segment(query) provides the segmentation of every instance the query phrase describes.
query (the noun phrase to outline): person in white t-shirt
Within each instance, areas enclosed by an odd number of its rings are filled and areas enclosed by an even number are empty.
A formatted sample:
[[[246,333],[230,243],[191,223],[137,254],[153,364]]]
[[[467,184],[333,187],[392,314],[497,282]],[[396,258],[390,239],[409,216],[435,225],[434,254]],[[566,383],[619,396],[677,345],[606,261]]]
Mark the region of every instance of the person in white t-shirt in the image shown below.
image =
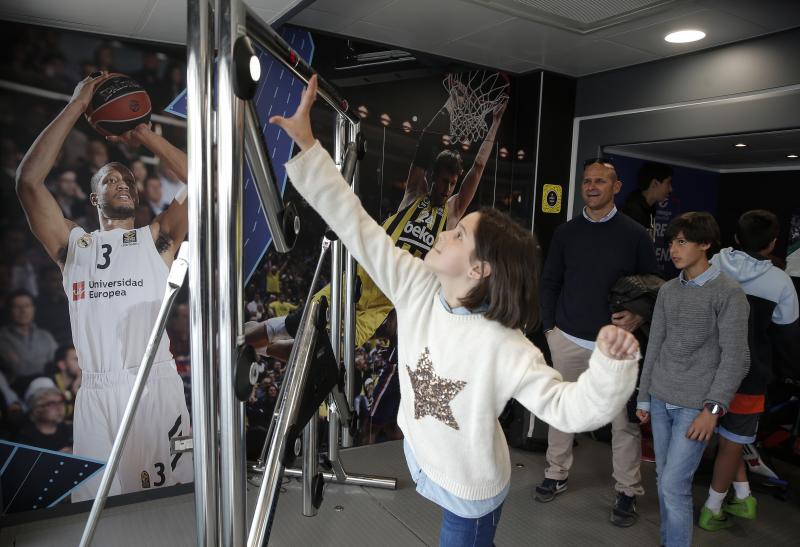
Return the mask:
[[[140,200],[132,171],[116,161],[103,166],[92,176],[90,202],[98,211],[100,230],[88,233],[67,218],[43,183],[55,163],[65,139],[90,102],[95,88],[107,75],[101,72],[79,82],[68,104],[42,132],[22,160],[17,172],[17,193],[32,230],[48,254],[62,270],[64,289],[68,298],[74,344],[82,371],[82,384],[75,399],[74,454],[103,461],[108,458],[165,292],[167,273],[188,229],[186,193],[179,193],[164,212],[155,217],[149,225],[134,229],[134,215]],[[156,351],[155,360],[109,494],[113,495],[192,481],[192,458],[185,454],[170,455],[170,438],[191,433],[190,419],[184,398],[183,385],[169,349],[169,337],[164,334]],[[142,124],[120,137],[109,137],[110,141],[124,143],[134,148],[144,145],[175,172],[186,179],[187,155]],[[72,492],[73,502],[95,497],[101,476],[95,475]]]

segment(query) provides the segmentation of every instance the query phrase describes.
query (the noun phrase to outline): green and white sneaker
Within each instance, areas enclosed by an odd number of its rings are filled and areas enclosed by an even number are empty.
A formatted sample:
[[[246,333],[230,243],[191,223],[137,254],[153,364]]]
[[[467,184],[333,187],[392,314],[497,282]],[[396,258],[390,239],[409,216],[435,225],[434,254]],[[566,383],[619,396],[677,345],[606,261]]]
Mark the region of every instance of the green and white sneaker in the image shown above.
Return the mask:
[[[751,520],[756,518],[757,510],[757,500],[751,495],[750,495],[743,499],[739,499],[734,496],[730,497],[728,501],[724,502],[722,506],[722,511],[731,515],[742,518]]]
[[[726,514],[722,511],[715,515],[710,508],[703,506],[698,520],[698,526],[703,529],[709,531],[716,531],[731,527],[733,524],[732,520],[728,518]]]

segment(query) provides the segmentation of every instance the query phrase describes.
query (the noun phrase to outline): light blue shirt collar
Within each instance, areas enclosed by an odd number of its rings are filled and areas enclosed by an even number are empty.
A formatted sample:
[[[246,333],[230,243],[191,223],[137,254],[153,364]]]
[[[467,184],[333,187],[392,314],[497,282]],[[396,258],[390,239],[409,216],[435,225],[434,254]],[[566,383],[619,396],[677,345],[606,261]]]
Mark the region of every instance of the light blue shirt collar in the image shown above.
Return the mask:
[[[447,303],[444,297],[442,289],[439,292],[439,298],[446,311],[449,313],[457,315],[463,315],[480,314],[485,312],[488,308],[488,304],[484,304],[480,306],[480,307],[473,311],[465,307],[460,306],[453,308]]]
[[[594,220],[588,215],[586,206],[583,209],[583,215],[585,219],[592,223],[603,223],[608,221],[616,215],[618,210],[615,205],[610,212],[606,215],[598,220]]]
[[[701,287],[705,284],[719,276],[720,270],[718,266],[712,263],[710,267],[704,272],[692,280],[685,280],[684,270],[679,273],[679,279],[682,286],[697,286]]]

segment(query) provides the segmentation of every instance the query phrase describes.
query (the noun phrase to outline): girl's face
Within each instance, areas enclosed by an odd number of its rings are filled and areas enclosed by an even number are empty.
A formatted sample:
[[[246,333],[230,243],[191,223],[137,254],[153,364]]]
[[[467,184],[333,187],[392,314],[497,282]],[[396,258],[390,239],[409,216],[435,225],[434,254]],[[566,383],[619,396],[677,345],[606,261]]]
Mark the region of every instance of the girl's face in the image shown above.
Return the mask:
[[[426,255],[424,261],[442,282],[446,279],[464,279],[477,261],[472,259],[475,249],[475,239],[474,235],[480,219],[480,213],[475,212],[463,217],[454,229],[441,232],[433,247]]]

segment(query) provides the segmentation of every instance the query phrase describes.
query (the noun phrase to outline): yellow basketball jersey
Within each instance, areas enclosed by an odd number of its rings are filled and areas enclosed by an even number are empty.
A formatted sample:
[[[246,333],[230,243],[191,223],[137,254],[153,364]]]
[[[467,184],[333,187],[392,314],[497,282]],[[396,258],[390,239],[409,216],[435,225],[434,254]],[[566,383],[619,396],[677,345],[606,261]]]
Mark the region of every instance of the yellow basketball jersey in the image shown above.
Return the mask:
[[[391,216],[383,223],[383,227],[398,247],[407,251],[422,259],[430,250],[439,234],[446,225],[447,213],[446,205],[432,206],[429,195],[425,195],[418,198],[404,209]]]
[[[416,257],[423,258],[430,250],[439,234],[446,226],[447,212],[446,205],[432,206],[429,196],[425,195],[418,198],[408,206],[389,217],[383,224],[384,229],[397,246],[411,253]],[[360,346],[372,337],[378,328],[394,307],[359,265],[356,273],[361,282],[361,295],[356,304],[356,345]],[[330,297],[330,284],[315,294],[315,299],[323,296]]]

